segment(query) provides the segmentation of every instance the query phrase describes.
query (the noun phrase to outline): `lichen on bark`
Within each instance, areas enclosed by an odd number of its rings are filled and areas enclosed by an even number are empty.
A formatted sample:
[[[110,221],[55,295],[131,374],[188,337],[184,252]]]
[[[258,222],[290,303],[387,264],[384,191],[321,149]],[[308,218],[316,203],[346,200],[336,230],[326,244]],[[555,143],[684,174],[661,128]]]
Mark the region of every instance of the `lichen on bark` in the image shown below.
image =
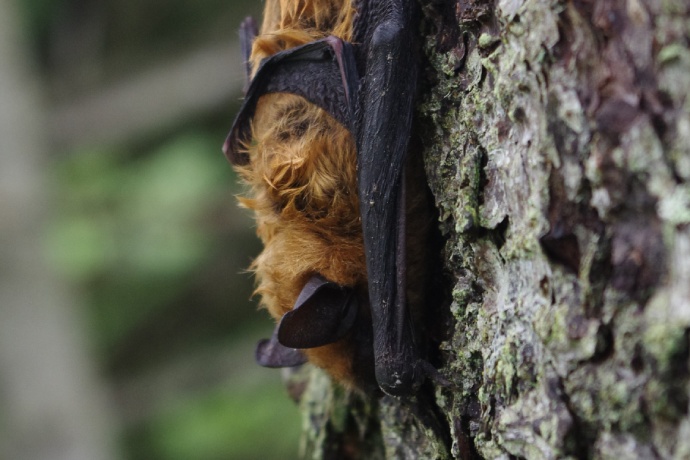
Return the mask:
[[[459,2],[466,6],[453,44],[450,21],[436,19],[438,34],[429,34],[426,48],[434,79],[420,108],[426,128],[425,155],[428,175],[448,238],[448,265],[456,280],[452,310],[456,320],[453,338],[444,345],[449,373],[460,390],[443,397],[452,401],[447,420],[465,419],[479,454],[487,458],[566,458],[647,457],[681,458],[687,451],[688,338],[690,307],[690,256],[688,252],[688,92],[690,85],[688,50],[689,8],[684,2],[631,0],[606,2],[504,1],[493,3]],[[469,179],[478,164],[481,168],[479,188]],[[461,412],[476,397],[481,410]]]
[[[466,458],[471,455],[492,459],[605,458],[687,458],[690,454],[690,342],[690,74],[690,7],[685,0],[614,0],[603,2],[540,0],[422,1],[425,77],[418,108],[418,123],[429,184],[439,212],[439,227],[445,238],[444,258],[451,283],[452,332],[441,345],[442,373],[451,385],[436,385],[433,404],[444,419],[451,443],[447,453],[440,438],[397,400],[370,401],[344,392],[341,397],[310,396],[302,400],[306,420],[332,420],[323,407],[357,421],[359,440],[373,440],[358,452],[364,458]],[[309,426],[311,452],[323,452],[327,437],[313,435],[339,425],[333,421]],[[309,391],[332,387],[323,379]]]

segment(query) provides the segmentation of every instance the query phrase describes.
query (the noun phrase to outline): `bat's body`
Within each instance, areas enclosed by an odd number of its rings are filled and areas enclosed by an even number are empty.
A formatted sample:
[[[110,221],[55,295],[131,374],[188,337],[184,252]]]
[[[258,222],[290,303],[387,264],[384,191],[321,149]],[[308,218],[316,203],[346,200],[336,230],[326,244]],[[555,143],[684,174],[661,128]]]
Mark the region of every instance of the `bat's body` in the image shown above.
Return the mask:
[[[256,355],[261,364],[274,366],[298,364],[303,355],[341,381],[369,391],[379,386],[388,393],[400,395],[413,393],[424,378],[410,311],[421,311],[423,278],[421,268],[423,243],[417,241],[428,229],[418,177],[403,178],[412,120],[417,66],[414,53],[415,31],[413,1],[359,0],[267,0],[262,27],[252,46],[249,58],[252,79],[243,108],[226,142],[225,151],[251,189],[251,197],[241,201],[256,212],[259,235],[266,248],[253,264],[263,305],[280,324],[272,340],[260,345]],[[252,38],[251,23],[244,23],[242,31],[245,42]],[[416,232],[405,222],[414,218]],[[421,172],[420,164],[410,170]]]

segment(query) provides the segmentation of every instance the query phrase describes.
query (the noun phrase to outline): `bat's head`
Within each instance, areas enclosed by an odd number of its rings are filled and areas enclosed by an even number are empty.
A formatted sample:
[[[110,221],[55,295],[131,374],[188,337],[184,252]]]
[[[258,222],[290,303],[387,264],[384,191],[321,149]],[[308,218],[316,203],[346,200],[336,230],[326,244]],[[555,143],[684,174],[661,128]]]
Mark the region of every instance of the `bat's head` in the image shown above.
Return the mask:
[[[367,274],[356,184],[356,151],[352,134],[324,110],[295,95],[274,92],[259,99],[251,125],[251,141],[246,146],[246,163],[236,168],[250,188],[249,197],[240,200],[245,206],[255,211],[258,233],[264,244],[264,249],[251,266],[256,274],[261,302],[279,324],[274,339],[261,344],[257,353],[258,363],[274,367],[299,363],[299,353],[307,357],[311,363],[324,369],[337,380],[366,391],[375,390],[371,316],[369,310]]]

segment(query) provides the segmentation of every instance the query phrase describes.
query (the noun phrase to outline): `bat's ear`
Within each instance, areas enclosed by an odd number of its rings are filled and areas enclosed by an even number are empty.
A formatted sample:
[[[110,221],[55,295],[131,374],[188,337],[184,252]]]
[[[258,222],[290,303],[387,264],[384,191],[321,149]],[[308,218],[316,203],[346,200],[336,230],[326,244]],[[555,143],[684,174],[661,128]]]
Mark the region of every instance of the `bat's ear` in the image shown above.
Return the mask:
[[[284,315],[278,327],[278,341],[287,348],[314,348],[338,341],[353,327],[358,311],[358,302],[354,290],[329,281],[319,275],[313,275],[306,284],[300,294],[293,309]]]
[[[276,327],[271,338],[262,340],[258,343],[255,353],[256,362],[263,367],[275,368],[290,367],[297,366],[305,363],[307,360],[306,356],[299,350],[293,348],[289,348],[279,343],[277,336],[278,327]]]

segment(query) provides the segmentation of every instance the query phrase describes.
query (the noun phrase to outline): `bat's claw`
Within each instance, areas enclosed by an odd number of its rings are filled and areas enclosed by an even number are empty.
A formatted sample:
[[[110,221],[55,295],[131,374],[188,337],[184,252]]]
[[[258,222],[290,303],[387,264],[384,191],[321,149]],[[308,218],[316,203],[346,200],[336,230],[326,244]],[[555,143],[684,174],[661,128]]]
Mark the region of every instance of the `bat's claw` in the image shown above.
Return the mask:
[[[454,386],[451,381],[444,377],[442,373],[426,360],[420,360],[417,365],[420,367],[425,376],[431,380],[435,384],[444,388],[451,388]]]

